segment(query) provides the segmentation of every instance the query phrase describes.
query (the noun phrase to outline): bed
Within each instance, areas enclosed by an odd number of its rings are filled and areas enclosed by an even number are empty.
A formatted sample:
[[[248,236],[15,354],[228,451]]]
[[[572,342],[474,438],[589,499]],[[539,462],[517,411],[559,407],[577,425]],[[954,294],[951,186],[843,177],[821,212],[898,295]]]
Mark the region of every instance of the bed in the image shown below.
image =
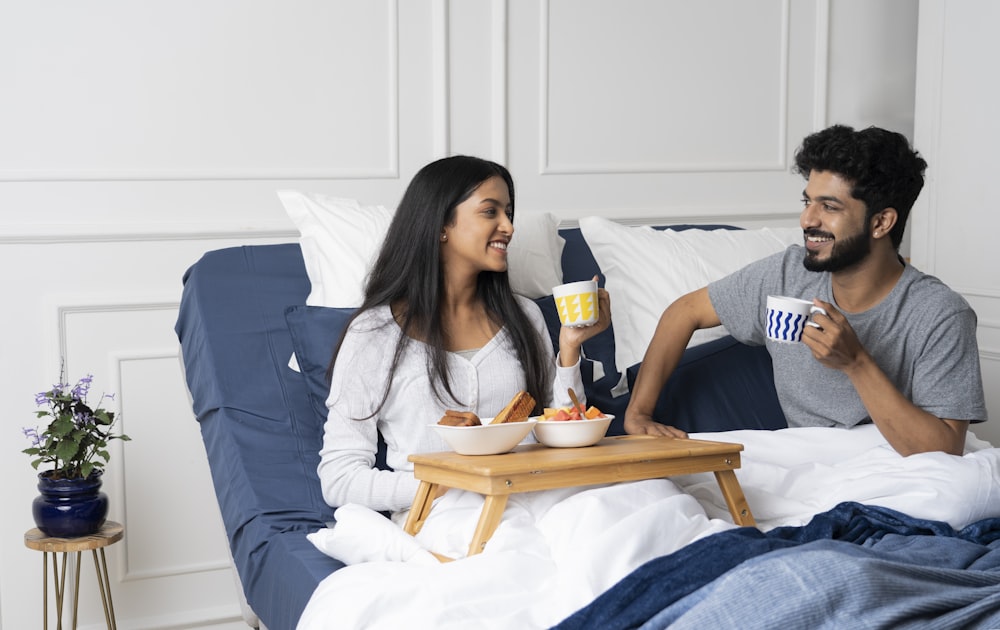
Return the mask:
[[[772,580],[782,585],[789,619],[835,620],[840,602],[793,591],[787,576],[804,575],[827,563],[841,571],[820,589],[850,594],[858,574],[911,577],[928,597],[947,585],[956,596],[927,607],[888,588],[868,587],[879,597],[847,602],[875,621],[898,609],[894,620],[959,619],[962,627],[1000,623],[1000,573],[995,555],[1000,513],[1000,454],[970,433],[965,457],[930,454],[900,459],[873,430],[786,429],[775,397],[766,350],[741,345],[721,331],[691,348],[661,396],[657,410],[699,437],[744,443],[744,464],[738,474],[759,528],[734,527],[711,474],[532,494],[512,502],[486,550],[477,556],[441,565],[425,549],[462,557],[483,498],[455,490],[442,497],[416,539],[405,534],[382,515],[349,505],[335,510],[323,502],[316,473],[325,411],[324,373],[330,350],[351,309],[307,304],[316,284],[305,242],[237,247],[208,252],[187,270],[176,331],[181,344],[183,364],[250,625],[269,629],[414,626],[419,627],[655,627],[714,619],[711,614],[738,611],[762,597],[746,587]],[[626,250],[644,266],[640,245],[592,239],[595,227],[610,234],[615,228],[581,222],[581,228],[559,229],[559,271],[566,282],[599,274],[619,306],[639,314],[642,297],[622,282],[628,266],[611,258]],[[608,433],[619,434],[629,386],[639,368],[623,342],[636,318],[613,312],[615,327],[585,345],[584,377],[588,402],[618,417]],[[690,247],[673,261],[661,251],[653,254],[669,272],[690,263]],[[555,334],[558,320],[550,299],[536,298]],[[697,226],[690,234],[730,232],[723,226]],[[928,566],[940,553],[958,559],[949,566]],[[898,549],[921,546],[924,552],[906,555]]]

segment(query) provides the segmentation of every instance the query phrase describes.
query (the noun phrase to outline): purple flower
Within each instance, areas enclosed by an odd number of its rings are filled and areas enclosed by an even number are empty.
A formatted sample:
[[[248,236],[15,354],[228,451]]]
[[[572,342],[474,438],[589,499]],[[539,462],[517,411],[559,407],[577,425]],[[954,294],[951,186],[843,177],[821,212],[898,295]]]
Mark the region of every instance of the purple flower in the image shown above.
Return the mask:
[[[89,391],[93,377],[92,373],[79,379],[78,383],[76,385],[71,391],[71,396],[76,399],[81,400],[85,400]]]
[[[111,433],[115,418],[115,414],[99,407],[105,399],[114,400],[114,395],[102,394],[95,411],[88,405],[86,399],[92,386],[93,374],[88,374],[77,381],[75,385],[61,382],[54,385],[50,390],[35,394],[36,405],[48,408],[36,412],[37,417],[46,419],[48,427],[44,429],[28,428],[22,429],[24,436],[32,442],[32,447],[23,451],[33,457],[32,466],[37,469],[41,464],[52,465],[52,474],[67,478],[85,477],[94,469],[102,469],[109,459],[109,453],[103,448],[109,439],[130,440],[128,436],[121,434],[115,435]]]
[[[38,433],[36,428],[31,428],[27,427],[22,429],[24,434],[32,443],[32,447],[41,447],[41,439]]]

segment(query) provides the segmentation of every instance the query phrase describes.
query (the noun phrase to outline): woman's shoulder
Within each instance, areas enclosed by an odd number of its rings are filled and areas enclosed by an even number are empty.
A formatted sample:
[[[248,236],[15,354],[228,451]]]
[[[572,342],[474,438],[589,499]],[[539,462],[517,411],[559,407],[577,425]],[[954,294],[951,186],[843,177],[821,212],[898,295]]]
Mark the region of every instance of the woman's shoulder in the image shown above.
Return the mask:
[[[348,328],[348,332],[362,334],[369,333],[386,328],[387,325],[394,322],[393,316],[389,305],[381,305],[359,312],[350,324]]]
[[[543,315],[539,306],[534,300],[518,294],[514,294],[515,301],[521,310],[532,320],[544,321]]]

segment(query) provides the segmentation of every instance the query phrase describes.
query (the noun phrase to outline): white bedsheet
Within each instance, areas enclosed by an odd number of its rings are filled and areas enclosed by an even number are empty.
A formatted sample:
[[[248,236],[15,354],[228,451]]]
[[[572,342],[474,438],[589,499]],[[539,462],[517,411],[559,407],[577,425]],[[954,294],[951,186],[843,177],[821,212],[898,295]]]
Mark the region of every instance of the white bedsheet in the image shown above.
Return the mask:
[[[350,564],[332,574],[317,587],[300,620],[299,630],[325,630],[335,628],[545,628],[561,621],[649,559],[672,552],[701,537],[734,527],[713,473],[656,480],[512,495],[497,531],[481,554],[448,563],[438,563],[426,549],[456,557],[464,557],[483,503],[482,496],[453,489],[437,501],[421,532],[414,538],[378,514],[359,506],[345,506],[337,510],[337,526],[308,536],[319,549]],[[847,500],[880,505],[917,517],[945,521],[957,529],[982,518],[1000,516],[1000,451],[970,434],[963,458],[934,452],[900,458],[872,424],[850,430],[813,428],[697,434],[691,437],[743,443],[745,448],[737,475],[760,529],[804,524],[813,516]]]

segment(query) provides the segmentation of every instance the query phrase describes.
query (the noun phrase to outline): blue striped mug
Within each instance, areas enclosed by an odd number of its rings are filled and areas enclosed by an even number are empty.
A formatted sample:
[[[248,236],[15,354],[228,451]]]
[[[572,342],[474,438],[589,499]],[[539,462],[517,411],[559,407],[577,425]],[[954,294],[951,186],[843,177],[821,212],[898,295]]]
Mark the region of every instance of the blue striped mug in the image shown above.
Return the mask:
[[[805,326],[809,325],[819,328],[819,325],[811,320],[811,315],[817,312],[826,314],[825,310],[815,305],[810,301],[784,296],[768,296],[765,323],[765,333],[767,338],[778,342],[789,343],[800,342]]]

